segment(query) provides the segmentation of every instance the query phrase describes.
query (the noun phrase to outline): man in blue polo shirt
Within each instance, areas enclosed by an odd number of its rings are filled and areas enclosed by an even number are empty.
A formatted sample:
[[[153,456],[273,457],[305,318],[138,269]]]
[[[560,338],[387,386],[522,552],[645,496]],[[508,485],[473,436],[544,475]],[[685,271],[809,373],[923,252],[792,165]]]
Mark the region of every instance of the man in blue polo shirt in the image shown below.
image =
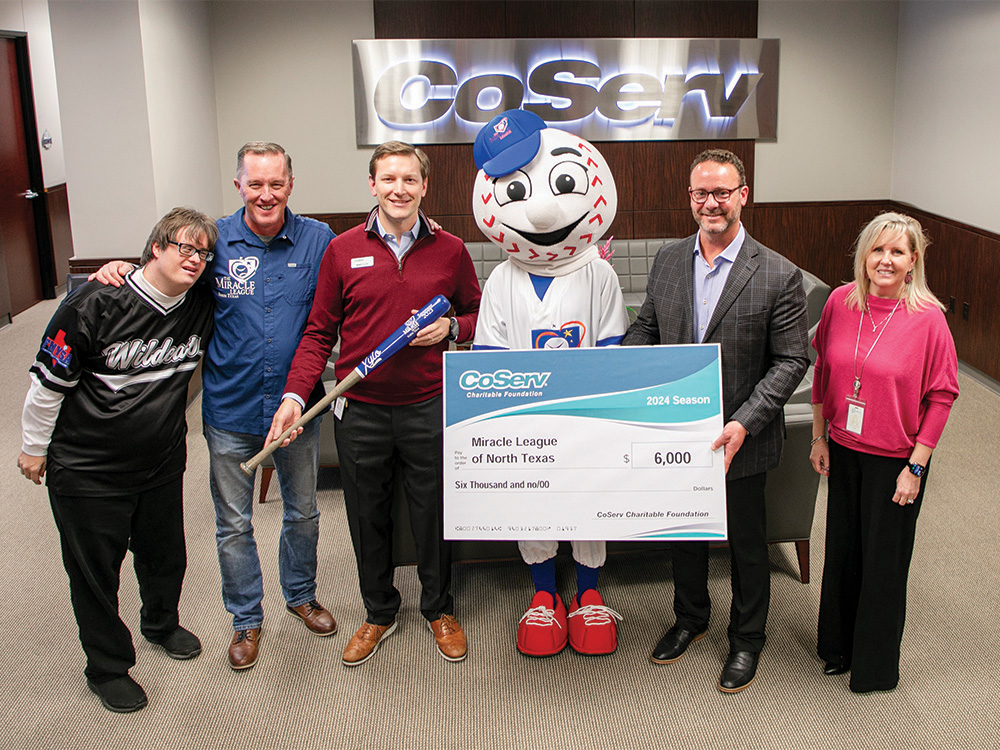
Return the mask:
[[[239,150],[235,183],[245,207],[218,222],[219,236],[210,273],[216,304],[215,331],[203,363],[203,423],[210,456],[210,478],[217,523],[217,543],[225,608],[232,614],[234,633],[229,649],[229,664],[235,671],[250,668],[257,662],[263,617],[261,569],[252,527],[253,481],[238,466],[262,448],[310,309],[322,256],[334,233],[323,223],[293,214],[286,206],[293,186],[291,159],[280,145],[258,141],[248,143]],[[279,549],[279,576],[288,614],[300,619],[311,632],[322,637],[334,634],[337,628],[334,618],[315,600],[319,516],[316,499],[320,419],[313,420],[293,444],[273,454],[284,507]],[[108,264],[97,278],[114,283],[118,264]],[[308,407],[324,395],[321,382],[310,396]]]

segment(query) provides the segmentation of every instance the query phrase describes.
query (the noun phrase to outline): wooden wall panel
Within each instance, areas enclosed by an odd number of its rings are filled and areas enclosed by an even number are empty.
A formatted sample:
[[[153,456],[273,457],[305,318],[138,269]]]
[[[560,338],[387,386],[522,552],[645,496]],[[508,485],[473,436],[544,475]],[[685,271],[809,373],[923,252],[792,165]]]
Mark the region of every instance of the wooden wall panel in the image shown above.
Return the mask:
[[[996,263],[1000,253],[1000,238],[980,237],[977,255],[967,259],[973,261],[969,266],[957,265],[966,259],[953,257],[948,259],[956,263],[955,272],[965,275],[966,285],[956,297],[956,311],[948,315],[953,333],[959,330],[963,344],[961,358],[996,380],[1000,380],[1000,266]],[[963,304],[969,300],[970,308],[968,321],[963,317]],[[933,262],[943,262],[944,258],[931,257]]]
[[[635,36],[633,0],[512,0],[506,3],[507,36],[514,38],[587,38],[591,37],[614,38]]]
[[[335,233],[339,234],[366,221],[368,214],[364,213],[321,214],[316,213],[305,215],[323,222],[330,226]]]
[[[909,205],[897,203],[894,208],[919,220],[931,240],[927,255],[928,283],[944,304],[949,305],[954,297],[954,309],[945,313],[957,346],[959,358],[996,380],[1000,380],[1000,266],[996,263],[1000,253],[1000,236],[926,212]]]
[[[480,38],[667,37],[753,38],[757,36],[757,2],[752,0],[599,0],[421,0],[377,0],[373,3],[375,38]]]
[[[70,268],[70,260],[74,253],[67,192],[65,183],[46,188],[45,195],[50,234],[52,241],[57,286],[65,285],[65,278]]]
[[[698,37],[721,38],[755,38],[757,33],[758,3],[754,0],[715,0],[711,3],[704,0],[635,0],[634,6],[635,20],[635,37],[669,37],[692,38]]]
[[[374,0],[373,5],[375,39],[500,38],[507,36],[505,15],[507,3],[501,0],[409,0]]]
[[[474,165],[472,144],[457,144],[453,145],[428,145],[419,147],[426,152],[431,162],[431,175],[429,180],[427,196],[421,206],[430,214],[446,216],[459,215],[472,215],[472,198],[475,179],[477,172]]]
[[[618,200],[618,214],[631,213],[635,208],[636,191],[635,184],[636,158],[636,143],[630,142],[618,141],[614,142],[601,142],[596,144],[604,158],[614,178]]]
[[[697,227],[692,215],[690,208],[682,209],[651,211],[635,211],[634,220],[635,233],[631,238],[640,239],[658,238],[662,239],[687,237],[695,232]]]
[[[121,256],[98,258],[72,258],[70,261],[70,273],[77,274],[89,274],[97,271],[105,264],[112,261],[125,261],[138,265],[140,257],[136,255],[131,257],[125,256]]]
[[[860,201],[856,202],[757,203],[754,209],[753,237],[822,279],[833,287],[853,278],[852,252],[857,235],[866,223],[879,213],[892,208],[889,202]]]

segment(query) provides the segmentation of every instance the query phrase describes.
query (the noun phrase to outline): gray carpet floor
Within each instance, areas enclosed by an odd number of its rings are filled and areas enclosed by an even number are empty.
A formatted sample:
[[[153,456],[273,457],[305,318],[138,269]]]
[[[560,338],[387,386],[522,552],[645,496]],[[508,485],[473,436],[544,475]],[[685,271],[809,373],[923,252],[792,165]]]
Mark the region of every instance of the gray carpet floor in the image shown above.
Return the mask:
[[[821,483],[812,543],[812,585],[798,583],[793,545],[772,545],[772,602],[767,642],[756,683],[739,695],[723,695],[714,688],[727,649],[728,557],[726,550],[713,551],[709,578],[715,614],[707,636],[674,665],[653,666],[647,654],[669,623],[672,589],[669,553],[630,553],[613,557],[606,566],[601,585],[608,603],[625,616],[616,654],[588,659],[569,651],[545,660],[524,659],[514,649],[515,624],[532,594],[527,572],[519,561],[456,565],[454,580],[457,613],[470,638],[470,657],[457,665],[441,660],[417,607],[419,587],[414,568],[400,568],[395,576],[404,600],[399,629],[371,662],[350,670],[340,664],[341,650],[363,618],[342,500],[334,472],[321,474],[320,600],[336,615],[342,631],[330,638],[316,638],[285,613],[275,570],[281,510],[276,481],[253,518],[265,576],[265,620],[260,663],[250,671],[234,674],[225,663],[231,622],[221,603],[205,448],[197,401],[189,411],[189,457],[185,504],[189,564],[182,602],[182,622],[203,638],[204,654],[189,662],[174,662],[138,636],[138,591],[128,558],[122,572],[121,613],[136,636],[137,664],[132,673],[150,695],[147,709],[132,715],[114,715],[102,709],[82,678],[83,662],[45,489],[25,481],[16,470],[21,406],[39,336],[56,303],[45,302],[19,316],[0,335],[0,375],[11,387],[0,395],[0,510],[0,747],[22,748],[1000,748],[1000,640],[998,467],[995,452],[1000,396],[964,374],[961,393],[936,456],[920,520],[911,577],[900,686],[893,692],[856,696],[847,691],[847,676],[824,677],[814,649],[822,557],[826,486]],[[573,594],[570,560],[560,561],[562,590]]]

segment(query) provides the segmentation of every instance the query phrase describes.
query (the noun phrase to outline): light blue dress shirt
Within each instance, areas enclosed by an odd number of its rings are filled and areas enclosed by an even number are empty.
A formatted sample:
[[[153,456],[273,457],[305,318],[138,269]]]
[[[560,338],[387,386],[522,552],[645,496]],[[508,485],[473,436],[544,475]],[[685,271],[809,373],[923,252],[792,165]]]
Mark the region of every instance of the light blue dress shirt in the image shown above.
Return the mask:
[[[397,258],[397,260],[401,262],[403,258],[419,234],[420,228],[420,219],[418,215],[414,226],[409,230],[401,235],[398,242],[394,233],[386,231],[381,224],[376,213],[376,227],[379,234],[386,242]]]
[[[696,237],[693,254],[694,271],[693,276],[694,295],[693,338],[695,342],[702,343],[708,326],[739,251],[745,241],[746,233],[741,223],[736,237],[714,261],[714,266],[707,263],[702,253],[700,243],[700,233]]]

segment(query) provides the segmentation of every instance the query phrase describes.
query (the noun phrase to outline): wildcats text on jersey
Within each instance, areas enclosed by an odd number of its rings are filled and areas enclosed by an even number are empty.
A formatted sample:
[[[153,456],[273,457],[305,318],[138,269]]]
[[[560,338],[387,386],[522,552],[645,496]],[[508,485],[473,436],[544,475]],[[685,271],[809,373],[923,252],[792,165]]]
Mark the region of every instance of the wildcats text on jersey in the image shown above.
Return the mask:
[[[136,367],[141,368],[155,367],[165,363],[179,362],[191,358],[198,358],[202,355],[201,337],[193,334],[184,344],[174,345],[172,337],[168,337],[161,342],[155,338],[146,341],[139,339],[114,343],[105,348],[102,352],[106,359],[107,366],[112,369],[125,370]]]

